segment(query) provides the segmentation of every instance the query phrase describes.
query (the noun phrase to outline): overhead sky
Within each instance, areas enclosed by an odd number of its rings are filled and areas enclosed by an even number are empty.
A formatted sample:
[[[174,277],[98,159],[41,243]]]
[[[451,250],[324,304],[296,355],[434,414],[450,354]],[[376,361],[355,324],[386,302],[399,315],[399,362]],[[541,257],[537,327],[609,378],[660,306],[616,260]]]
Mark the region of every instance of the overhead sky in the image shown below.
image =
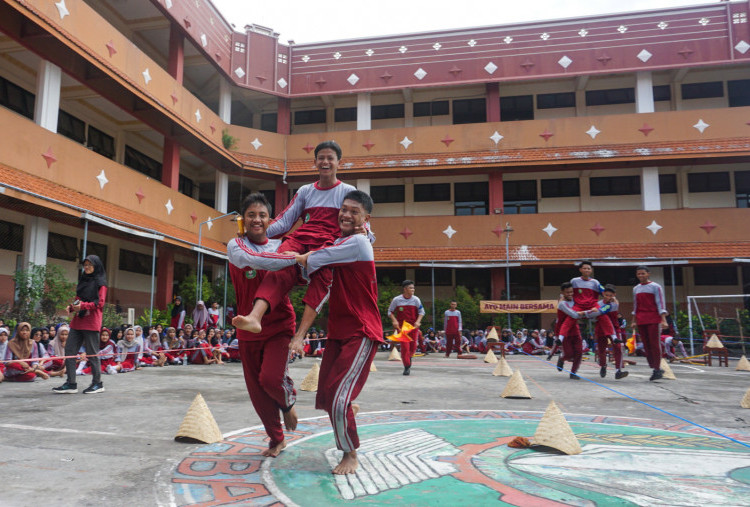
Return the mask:
[[[255,24],[270,28],[279,33],[281,43],[293,39],[297,44],[448,29],[489,26],[521,22],[557,19],[602,14],[719,3],[719,0],[540,0],[526,1],[504,0],[373,0],[367,1],[311,0],[264,1],[250,0],[212,0],[226,19],[242,32],[244,25]]]

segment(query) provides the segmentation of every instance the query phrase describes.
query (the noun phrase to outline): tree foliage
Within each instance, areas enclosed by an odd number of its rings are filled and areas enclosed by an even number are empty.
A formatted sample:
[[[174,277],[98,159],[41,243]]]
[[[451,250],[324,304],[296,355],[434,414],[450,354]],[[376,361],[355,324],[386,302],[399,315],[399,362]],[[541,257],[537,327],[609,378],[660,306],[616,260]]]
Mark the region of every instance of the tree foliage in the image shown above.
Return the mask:
[[[17,270],[14,274],[13,278],[17,292],[17,299],[11,308],[5,312],[4,318],[18,322],[27,321],[33,326],[40,326],[64,320],[58,316],[75,297],[75,283],[68,281],[61,267],[54,265],[30,265],[28,269]]]

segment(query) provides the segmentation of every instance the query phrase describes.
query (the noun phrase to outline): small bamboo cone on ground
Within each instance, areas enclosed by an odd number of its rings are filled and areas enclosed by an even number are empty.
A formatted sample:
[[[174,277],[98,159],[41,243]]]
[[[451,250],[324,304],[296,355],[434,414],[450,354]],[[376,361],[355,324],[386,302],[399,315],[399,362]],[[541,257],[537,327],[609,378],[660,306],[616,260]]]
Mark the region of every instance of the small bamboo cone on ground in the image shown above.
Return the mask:
[[[378,371],[375,365],[374,360],[372,363],[371,361],[370,372],[376,372]]]
[[[484,358],[484,362],[486,363],[490,363],[495,364],[493,363],[498,363],[498,360],[492,349],[490,348],[486,354]]]
[[[553,400],[551,401],[544,415],[538,425],[532,441],[532,445],[540,445],[550,447],[569,455],[581,454],[582,450],[579,442],[564,416]]]
[[[737,371],[750,371],[750,360],[749,362],[745,355],[743,355],[739,361],[735,369]]]
[[[175,436],[175,441],[188,442],[216,443],[222,440],[222,434],[202,395],[199,392],[194,399],[185,416]]]
[[[505,358],[501,357],[498,361],[496,368],[493,371],[493,376],[502,376],[507,377],[512,376],[513,372]]]
[[[663,378],[665,379],[672,380],[676,380],[676,377],[673,372],[666,359],[662,358],[661,361],[660,365],[660,369],[663,370]]]
[[[398,349],[394,346],[391,350],[390,354],[388,358],[388,361],[400,361],[402,360],[401,355]]]
[[[748,389],[748,390],[745,394],[740,404],[742,408],[750,409],[750,389]]]
[[[532,398],[525,383],[521,374],[520,370],[516,370],[510,378],[504,390],[500,396],[504,398]]]
[[[300,390],[316,392],[318,388],[319,372],[320,370],[318,362],[315,362],[310,370],[306,376],[303,380],[300,385]]]

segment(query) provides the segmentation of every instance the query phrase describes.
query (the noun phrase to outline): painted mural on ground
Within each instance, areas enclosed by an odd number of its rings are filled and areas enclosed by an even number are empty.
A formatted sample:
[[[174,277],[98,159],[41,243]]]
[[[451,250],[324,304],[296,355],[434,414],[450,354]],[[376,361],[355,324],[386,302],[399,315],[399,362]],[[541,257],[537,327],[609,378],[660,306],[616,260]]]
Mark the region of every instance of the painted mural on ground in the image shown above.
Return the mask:
[[[328,418],[303,419],[281,457],[264,460],[258,453],[267,446],[262,428],[249,429],[220,443],[202,447],[178,464],[171,479],[176,505],[219,505],[239,502],[246,505],[330,506],[335,505],[481,505],[490,502],[508,505],[557,506],[632,505],[745,506],[750,495],[750,454],[748,448],[690,425],[651,420],[589,416],[566,416],[584,451],[580,455],[568,456],[546,451],[508,448],[507,444],[514,436],[532,436],[542,413],[495,411],[409,411],[361,414],[357,417],[361,442],[359,451],[360,467],[355,475],[333,476],[330,472],[342,455],[334,446]],[[732,435],[735,439],[750,443],[750,435]]]

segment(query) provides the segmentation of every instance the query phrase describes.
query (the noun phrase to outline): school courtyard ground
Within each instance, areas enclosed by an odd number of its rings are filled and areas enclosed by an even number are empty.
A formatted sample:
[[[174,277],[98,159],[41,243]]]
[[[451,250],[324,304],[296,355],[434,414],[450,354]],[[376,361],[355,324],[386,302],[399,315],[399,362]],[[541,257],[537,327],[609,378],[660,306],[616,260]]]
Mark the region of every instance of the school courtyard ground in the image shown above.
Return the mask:
[[[155,368],[103,378],[107,391],[97,395],[55,395],[50,391],[60,380],[24,384],[0,383],[0,506],[253,505],[329,506],[334,505],[746,505],[750,494],[750,410],[739,407],[750,384],[750,372],[735,371],[736,360],[728,368],[672,364],[676,380],[647,381],[650,371],[641,357],[626,379],[614,380],[612,369],[603,380],[592,357],[584,362],[579,373],[588,380],[572,380],[542,359],[509,355],[510,368],[521,371],[532,399],[500,398],[509,378],[491,375],[495,366],[478,360],[444,359],[438,355],[416,358],[411,376],[403,377],[401,363],[387,360],[387,353],[381,352],[359,401],[360,471],[357,475],[338,479],[329,473],[337,457],[328,419],[314,408],[314,393],[299,391],[296,407],[301,420],[297,431],[287,435],[291,443],[278,459],[262,459],[263,433],[245,390],[240,364]],[[557,402],[584,451],[572,457],[545,449],[513,449],[506,445],[513,436],[531,437],[551,400]],[[196,393],[202,393],[225,438],[213,445],[176,443],[173,438]],[[297,387],[316,360],[308,357],[289,366]],[[83,377],[79,385],[87,386],[91,378]]]

